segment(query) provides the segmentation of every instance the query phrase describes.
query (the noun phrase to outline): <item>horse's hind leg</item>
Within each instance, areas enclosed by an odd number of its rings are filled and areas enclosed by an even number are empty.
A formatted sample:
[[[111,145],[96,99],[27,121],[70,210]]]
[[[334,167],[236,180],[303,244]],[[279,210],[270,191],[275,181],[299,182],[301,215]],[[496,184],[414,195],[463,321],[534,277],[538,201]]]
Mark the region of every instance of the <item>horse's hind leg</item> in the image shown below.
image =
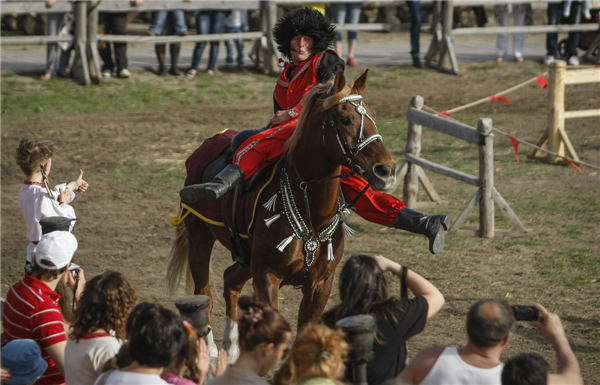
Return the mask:
[[[239,296],[245,284],[252,276],[250,270],[243,267],[237,262],[225,270],[224,275],[224,296],[226,304],[226,314],[227,318],[223,337],[224,349],[226,349],[230,358],[231,362],[235,362],[239,355],[239,351],[237,321],[237,309]]]
[[[212,296],[209,283],[210,261],[212,250],[216,239],[204,221],[194,215],[190,215],[184,220],[188,230],[188,240],[189,244],[188,255],[188,261],[192,277],[195,285],[194,294],[206,295],[211,298],[209,309],[209,325],[211,322],[211,314],[213,305]],[[207,341],[209,346],[209,356],[217,358],[218,351],[211,331],[207,337]]]

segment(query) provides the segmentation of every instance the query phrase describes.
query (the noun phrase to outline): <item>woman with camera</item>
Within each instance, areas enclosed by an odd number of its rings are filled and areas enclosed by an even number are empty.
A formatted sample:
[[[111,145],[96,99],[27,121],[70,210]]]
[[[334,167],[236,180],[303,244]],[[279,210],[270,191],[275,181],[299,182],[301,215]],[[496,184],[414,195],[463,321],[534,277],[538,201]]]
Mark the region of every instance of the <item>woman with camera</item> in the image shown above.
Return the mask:
[[[339,294],[342,302],[324,314],[322,318],[326,325],[334,328],[337,321],[348,316],[363,314],[373,315],[377,324],[377,331],[374,349],[374,357],[367,367],[368,384],[376,385],[399,375],[405,367],[407,356],[406,341],[423,330],[427,320],[440,311],[445,301],[441,293],[434,285],[418,274],[408,269],[403,269],[401,265],[382,256],[355,255],[348,260],[342,270],[339,283]],[[387,283],[384,274],[386,270],[403,279],[407,287],[415,297],[411,299],[398,299],[389,296]],[[346,379],[352,381],[352,372],[347,370]]]

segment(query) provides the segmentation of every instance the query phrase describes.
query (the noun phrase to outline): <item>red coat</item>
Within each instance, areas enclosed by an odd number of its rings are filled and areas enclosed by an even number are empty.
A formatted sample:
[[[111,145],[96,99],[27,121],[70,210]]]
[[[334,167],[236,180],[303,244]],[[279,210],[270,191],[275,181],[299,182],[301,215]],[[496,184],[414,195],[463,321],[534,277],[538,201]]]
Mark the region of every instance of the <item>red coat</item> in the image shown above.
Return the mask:
[[[245,176],[247,178],[278,160],[282,155],[285,143],[292,135],[298,123],[298,118],[303,107],[300,103],[302,99],[313,86],[319,83],[318,70],[323,59],[328,52],[338,56],[333,50],[328,50],[312,56],[300,63],[289,79],[288,75],[293,64],[287,63],[278,80],[274,92],[275,102],[283,109],[288,111],[292,117],[278,126],[263,131],[249,138],[239,147],[234,156],[234,163],[244,170]],[[402,201],[391,195],[377,192],[369,188],[360,200],[354,206],[355,212],[365,219],[369,221],[387,226],[392,226],[399,211],[406,206]],[[358,176],[341,179],[341,186],[346,202],[351,203],[367,184],[365,180]],[[343,172],[350,172],[345,166]]]

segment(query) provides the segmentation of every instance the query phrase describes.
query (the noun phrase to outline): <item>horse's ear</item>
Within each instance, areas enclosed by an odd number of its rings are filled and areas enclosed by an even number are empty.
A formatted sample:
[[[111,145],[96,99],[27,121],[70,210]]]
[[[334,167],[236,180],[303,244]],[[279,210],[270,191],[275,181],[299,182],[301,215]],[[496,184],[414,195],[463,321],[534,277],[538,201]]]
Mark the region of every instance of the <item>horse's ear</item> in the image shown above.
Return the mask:
[[[368,74],[368,69],[354,82],[352,91],[356,94],[362,95],[366,87]]]
[[[339,71],[336,75],[334,82],[333,87],[330,93],[330,95],[334,95],[340,92],[345,87],[346,83],[346,81],[345,76],[343,71]]]

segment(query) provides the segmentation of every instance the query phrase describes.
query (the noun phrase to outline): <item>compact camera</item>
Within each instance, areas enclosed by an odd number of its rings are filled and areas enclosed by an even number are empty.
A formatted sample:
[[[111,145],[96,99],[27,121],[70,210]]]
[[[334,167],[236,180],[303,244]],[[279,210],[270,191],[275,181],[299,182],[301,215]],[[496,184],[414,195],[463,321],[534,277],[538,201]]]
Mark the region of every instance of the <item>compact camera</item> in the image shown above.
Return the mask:
[[[538,309],[532,306],[512,306],[513,311],[515,320],[520,321],[538,321],[540,318],[540,314]]]
[[[78,277],[80,266],[74,263],[71,263],[68,269],[69,273],[70,272],[74,279],[77,279]]]

